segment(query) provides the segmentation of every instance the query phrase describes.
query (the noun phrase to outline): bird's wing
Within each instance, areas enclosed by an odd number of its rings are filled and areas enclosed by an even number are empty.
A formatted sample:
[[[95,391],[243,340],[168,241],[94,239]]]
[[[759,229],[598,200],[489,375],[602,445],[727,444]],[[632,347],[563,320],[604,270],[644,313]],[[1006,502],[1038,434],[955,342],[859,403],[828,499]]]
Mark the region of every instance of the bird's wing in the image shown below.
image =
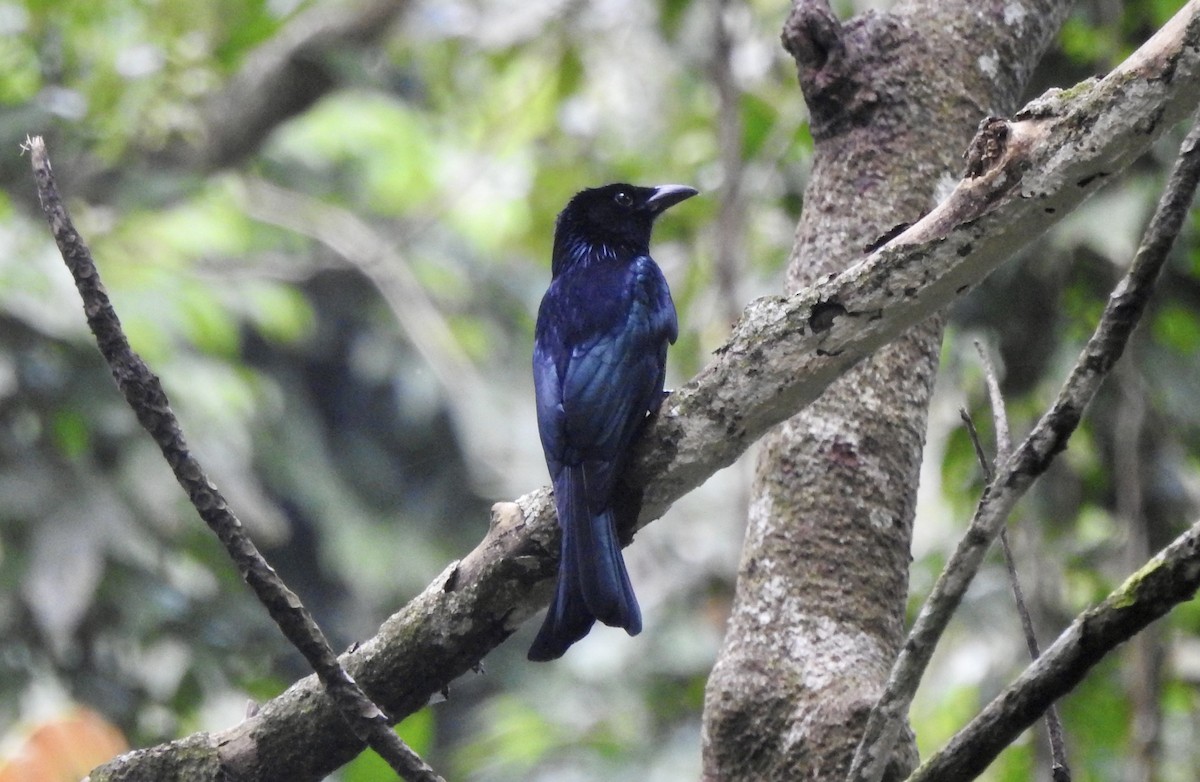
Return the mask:
[[[559,474],[565,452],[562,397],[562,384],[558,366],[557,354],[562,350],[561,343],[550,335],[544,336],[540,335],[534,346],[533,361],[533,373],[537,422],[543,450],[551,476]]]
[[[617,471],[647,412],[655,409],[662,389],[667,345],[677,337],[676,314],[665,279],[650,257],[640,256],[624,267],[589,270],[588,276],[564,277],[550,287],[539,314],[533,361],[539,430],[552,476],[564,465],[591,463],[588,494],[606,504]]]
[[[574,345],[561,379],[564,439],[570,459],[588,463],[589,496],[607,504],[615,480],[630,446],[648,412],[655,407],[662,388],[667,344],[677,337],[677,325],[674,307],[663,275],[647,256],[633,262],[623,294],[627,303],[621,317],[611,327]]]
[[[673,345],[678,337],[678,328],[677,315],[667,282],[660,269],[649,256],[642,256],[637,259],[632,266],[634,281],[635,310],[640,309],[648,324],[648,331],[658,339],[665,339]]]

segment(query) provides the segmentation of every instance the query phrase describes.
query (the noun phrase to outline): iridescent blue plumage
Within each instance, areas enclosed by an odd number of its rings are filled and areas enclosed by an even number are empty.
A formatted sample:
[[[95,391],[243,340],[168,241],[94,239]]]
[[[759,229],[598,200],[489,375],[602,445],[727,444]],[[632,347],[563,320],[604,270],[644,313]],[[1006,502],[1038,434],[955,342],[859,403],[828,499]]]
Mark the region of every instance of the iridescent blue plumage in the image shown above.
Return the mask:
[[[653,220],[666,209],[698,192],[677,184],[648,188],[615,184],[577,193],[557,219],[552,265],[552,281],[538,310],[533,363],[539,433],[554,488],[562,540],[558,580],[549,611],[529,653],[530,660],[554,660],[588,632],[596,619],[636,635],[641,629],[641,614],[623,562],[614,513],[618,480],[632,444],[649,414],[657,410],[663,390],[667,346],[677,338],[676,314],[667,283],[648,251]]]

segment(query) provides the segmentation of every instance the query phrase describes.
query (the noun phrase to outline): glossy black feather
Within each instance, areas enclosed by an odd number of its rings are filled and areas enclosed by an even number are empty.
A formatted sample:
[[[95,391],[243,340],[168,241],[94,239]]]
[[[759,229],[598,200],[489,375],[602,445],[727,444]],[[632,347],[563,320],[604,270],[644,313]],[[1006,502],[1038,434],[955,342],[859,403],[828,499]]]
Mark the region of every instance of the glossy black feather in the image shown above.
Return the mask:
[[[533,362],[539,433],[553,485],[562,538],[558,583],[549,611],[529,653],[530,660],[553,660],[586,634],[597,620],[636,635],[641,629],[641,614],[623,562],[613,509],[617,482],[633,441],[662,398],[667,347],[677,339],[676,314],[667,283],[648,252],[653,220],[670,206],[696,194],[695,189],[674,185],[649,188],[615,184],[579,192],[557,218],[552,264],[552,280],[538,311]]]

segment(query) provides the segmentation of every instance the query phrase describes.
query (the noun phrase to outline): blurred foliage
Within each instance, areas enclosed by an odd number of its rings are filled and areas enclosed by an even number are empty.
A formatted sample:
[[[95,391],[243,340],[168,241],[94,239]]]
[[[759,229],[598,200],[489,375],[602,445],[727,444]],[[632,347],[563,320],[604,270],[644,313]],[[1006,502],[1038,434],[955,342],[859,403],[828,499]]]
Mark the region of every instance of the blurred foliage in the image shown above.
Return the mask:
[[[58,176],[134,345],[160,374],[194,448],[270,558],[340,646],[362,638],[484,534],[489,504],[544,484],[527,370],[534,311],[546,281],[554,215],[576,189],[605,181],[688,182],[707,192],[661,221],[654,247],[676,294],[683,332],[671,358],[671,383],[684,383],[728,333],[728,313],[780,287],[813,147],[793,69],[776,42],[788,2],[398,2],[389,20],[325,46],[316,35],[296,60],[304,97],[283,110],[252,86],[301,40],[361,12],[368,4],[282,0],[0,2],[0,170],[0,516],[0,731],[67,702],[90,703],[139,745],[238,722],[248,701],[271,698],[304,669],[269,625],[113,389],[35,203],[20,142],[29,132],[46,134]],[[526,630],[487,659],[487,676],[470,676],[398,728],[417,750],[455,779],[676,779],[697,777],[703,683],[717,650],[738,559],[747,471],[726,470],[641,535],[628,557],[648,618],[642,637],[597,631],[557,665],[525,664]],[[1013,538],[1045,641],[1193,518],[1198,503],[1200,257],[1193,220],[1135,343],[1065,455],[1022,506]],[[967,405],[986,438],[992,432],[973,340],[981,337],[999,359],[1015,433],[1023,433],[1050,400],[1134,248],[1171,158],[1173,138],[963,302],[953,314],[931,426],[912,581],[914,605],[929,587],[982,487],[956,408]],[[1161,724],[1157,779],[1189,779],[1195,760],[1198,608],[1177,609],[1157,635],[1166,660],[1159,676],[1136,679],[1120,658],[1108,661],[1063,706],[1077,779],[1118,780],[1146,702]],[[994,562],[980,577],[913,713],[924,752],[936,746],[1025,663],[1002,572]],[[1034,81],[1034,91],[1108,70],[1160,25],[1180,2],[1080,3]],[[1045,760],[1040,736],[1029,735],[989,770],[990,780],[1025,779]],[[733,261],[714,257],[715,224],[723,210],[740,211]],[[339,773],[351,782],[391,778],[369,752]],[[717,129],[723,112],[737,118],[735,166],[723,163]],[[263,128],[230,151],[216,144],[232,123]],[[729,62],[713,62],[717,23],[731,40]],[[737,177],[745,203],[728,205],[723,185]],[[717,264],[733,262],[733,289],[717,285]],[[721,102],[716,79],[732,79],[736,101]]]

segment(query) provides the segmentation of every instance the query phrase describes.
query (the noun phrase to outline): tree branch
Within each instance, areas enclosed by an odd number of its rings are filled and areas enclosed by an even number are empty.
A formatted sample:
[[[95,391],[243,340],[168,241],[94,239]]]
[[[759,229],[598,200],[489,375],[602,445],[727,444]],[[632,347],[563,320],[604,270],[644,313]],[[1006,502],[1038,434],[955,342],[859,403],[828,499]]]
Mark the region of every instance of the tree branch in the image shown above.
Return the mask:
[[[1099,604],[1078,617],[1044,654],[996,698],[980,714],[910,776],[908,782],[958,782],[975,778],[1025,729],[1056,701],[1073,689],[1104,656],[1179,603],[1192,599],[1200,585],[1200,520]]]
[[[996,436],[996,463],[1004,462],[1012,452],[1011,436],[1005,403],[994,366],[987,352],[980,343],[976,341],[975,345],[983,366],[989,400],[992,409]],[[1031,660],[1035,660],[1042,654],[1019,580],[1015,561],[1007,534],[1007,527],[1002,525],[999,534],[1003,554],[1014,597],[1014,604],[1019,616]],[[1052,705],[1046,710],[1046,723],[1052,761],[1051,773],[1053,782],[1071,782],[1071,772],[1067,761],[1063,725],[1056,707]],[[993,481],[993,471],[982,455],[982,450],[972,428],[972,435],[988,485]]]
[[[1010,456],[1012,449],[1012,443],[1005,401],[1001,392],[995,367],[987,351],[980,341],[975,341],[975,347],[983,367],[989,403],[992,408],[996,443],[996,462],[1002,462]],[[982,469],[985,473],[985,482],[990,483],[993,477],[992,466],[978,453]]]
[[[1019,448],[1001,464],[993,481],[986,487],[970,525],[923,606],[896,661],[884,691],[869,718],[848,779],[857,782],[874,782],[882,777],[883,768],[936,644],[978,569],[986,551],[1019,498],[1048,467],[1053,458],[1065,448],[1086,407],[1118,358],[1147,304],[1156,278],[1182,225],[1200,177],[1200,126],[1194,126],[1182,145],[1175,168],[1128,273],[1112,293],[1098,327],[1084,349],[1052,408],[1043,416]]]
[[[662,514],[671,503],[730,462],[766,431],[818,396],[832,380],[906,328],[926,318],[978,284],[986,274],[1096,190],[1099,183],[1141,154],[1162,130],[1188,115],[1200,100],[1200,0],[1195,0],[1109,78],[1045,97],[1009,127],[1004,154],[994,167],[967,181],[927,217],[850,270],[787,298],[775,297],[754,301],[710,366],[670,397],[640,444],[627,477],[646,492],[639,527]],[[384,624],[376,636],[341,658],[347,669],[394,718],[410,714],[478,662],[548,600],[556,566],[558,531],[548,491],[541,489],[493,508],[492,523],[483,541]],[[194,751],[202,743],[227,764],[249,763],[252,754],[270,752],[282,760],[263,772],[262,780],[316,780],[354,756],[362,746],[343,725],[311,676],[268,703],[255,716],[224,732],[181,740]],[[320,747],[320,762],[310,765],[294,754],[296,747]]]
[[[751,303],[716,360],[664,404],[662,413],[641,442],[631,473],[647,488],[642,519],[655,519],[675,499],[733,460],[763,433],[815,398],[838,376],[908,327],[919,323],[977,285],[985,275],[1095,192],[1102,182],[1131,163],[1163,129],[1189,116],[1200,96],[1200,0],[1192,0],[1164,28],[1106,78],[1082,83],[1068,91],[1052,90],[1006,123],[1002,157],[980,177],[963,180],[950,196],[924,218],[847,271],[787,297],[766,297]]]
[[[209,170],[232,166],[254,153],[276,127],[306,109],[340,84],[332,59],[347,48],[368,45],[386,34],[392,23],[407,6],[406,0],[366,0],[346,5],[314,6],[287,23],[282,31],[252,53],[225,89],[211,98],[205,111],[202,143],[197,147],[173,150],[182,162]]]
[[[141,424],[153,438],[197,511],[223,544],[240,573],[285,636],[312,666],[327,692],[357,736],[374,748],[403,779],[419,782],[433,782],[441,780],[390,728],[390,720],[363,692],[341,666],[319,627],[299,600],[264,559],[190,450],[157,376],[132,349],[100,279],[89,249],[76,231],[57,190],[43,138],[35,136],[27,141],[42,209],[82,299],[87,320],[116,383]],[[119,778],[120,759],[113,764],[113,778]]]
[[[1200,523],[1196,524],[1096,608],[1081,615],[1042,657],[935,756],[920,767],[909,780],[964,779],[979,773],[1028,722],[1015,729],[1014,722],[1036,703],[1039,707],[1030,718],[1031,722],[1082,679],[1086,672],[1108,652],[1165,613],[1174,605],[1193,596],[1200,583]],[[1176,164],[1127,275],[1112,294],[1101,323],[1060,395],[1054,410],[1071,410],[1059,422],[1078,416],[1089,397],[1070,388],[1096,384],[1116,361],[1147,303],[1153,285],[1186,218],[1200,180],[1200,113],[1183,143]],[[1053,418],[1053,410],[1045,416],[1025,443],[1032,442],[1040,432],[1049,448],[1045,456],[1024,454],[1025,446],[1005,463],[996,483],[1013,487],[1024,480],[1013,469],[1031,468],[1040,474],[1060,447],[1062,433],[1042,424]],[[978,724],[998,719],[998,723],[981,744],[977,737]],[[1026,698],[1025,683],[1031,678],[1037,681],[1036,695]],[[1003,736],[1009,737],[997,747],[994,743]],[[987,501],[991,485],[980,505]]]

